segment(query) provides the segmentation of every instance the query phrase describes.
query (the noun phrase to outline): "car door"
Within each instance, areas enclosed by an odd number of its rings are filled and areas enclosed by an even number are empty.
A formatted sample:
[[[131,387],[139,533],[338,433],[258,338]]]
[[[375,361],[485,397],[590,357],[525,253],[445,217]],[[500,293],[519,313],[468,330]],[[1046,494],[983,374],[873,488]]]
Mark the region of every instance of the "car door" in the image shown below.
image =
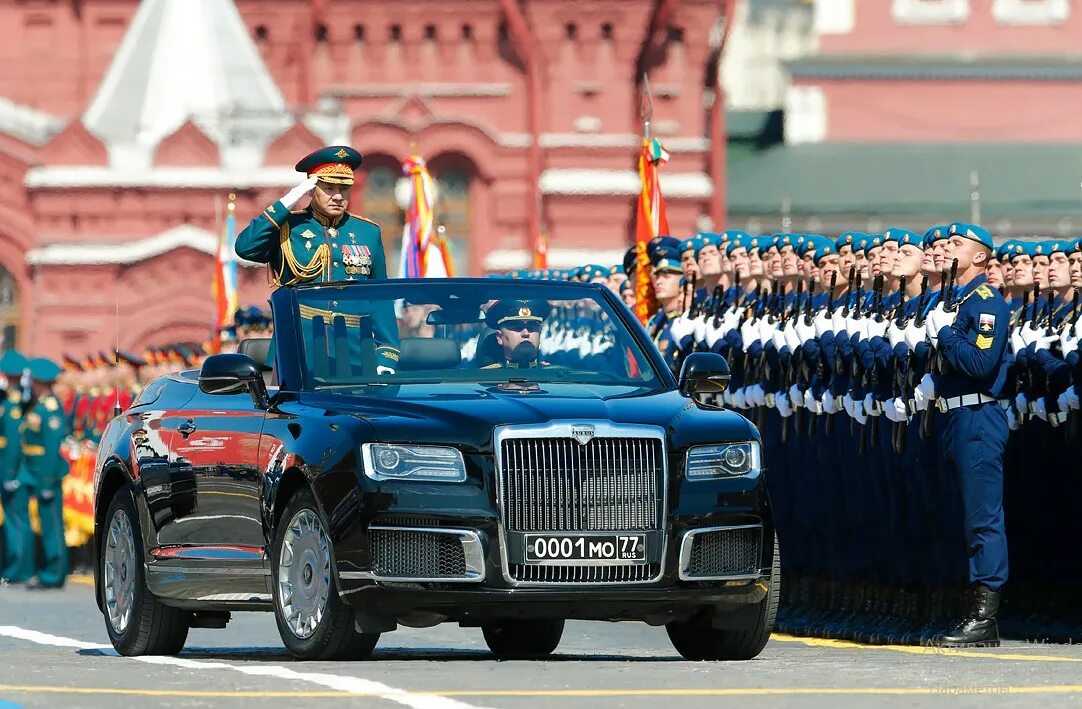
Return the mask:
[[[132,433],[132,447],[133,475],[143,490],[147,504],[154,536],[157,545],[166,544],[172,533],[171,527],[175,521],[175,511],[183,504],[184,494],[183,487],[172,477],[171,462],[171,448],[176,426],[182,420],[180,410],[194,391],[193,387],[179,398],[159,403],[156,407],[139,412],[140,425]]]
[[[247,393],[209,395],[199,391],[184,409],[182,420],[177,422],[171,446],[171,478],[175,484],[191,487],[190,504],[175,510],[176,518],[170,540],[171,544],[206,547],[208,558],[229,558],[233,553],[244,559],[257,552],[261,555],[264,547],[261,498],[264,477],[258,466],[258,446],[265,411],[256,408]]]

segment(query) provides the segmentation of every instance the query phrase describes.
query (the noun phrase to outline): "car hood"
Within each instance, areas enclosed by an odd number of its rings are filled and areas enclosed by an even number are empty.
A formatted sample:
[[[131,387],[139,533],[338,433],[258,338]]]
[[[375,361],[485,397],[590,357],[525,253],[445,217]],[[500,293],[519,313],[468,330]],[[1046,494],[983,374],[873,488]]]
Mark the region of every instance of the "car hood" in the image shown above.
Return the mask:
[[[541,424],[553,421],[587,422],[596,421],[659,426],[666,431],[671,445],[683,447],[691,443],[733,440],[758,440],[758,434],[746,419],[734,412],[701,408],[675,390],[652,392],[626,387],[544,383],[529,391],[515,391],[509,386],[446,384],[410,385],[373,389],[364,395],[320,393],[312,396],[308,403],[362,418],[373,427],[377,440],[443,443],[484,451],[492,450],[492,431],[495,426]]]

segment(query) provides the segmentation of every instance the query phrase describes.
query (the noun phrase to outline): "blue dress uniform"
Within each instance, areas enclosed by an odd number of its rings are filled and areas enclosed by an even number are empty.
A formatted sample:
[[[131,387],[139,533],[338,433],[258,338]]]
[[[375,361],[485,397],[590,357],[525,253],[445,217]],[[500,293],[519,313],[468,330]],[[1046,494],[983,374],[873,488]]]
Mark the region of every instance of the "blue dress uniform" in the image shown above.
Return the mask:
[[[959,289],[956,322],[939,330],[937,348],[946,367],[933,375],[939,411],[945,414],[940,434],[941,471],[958,479],[960,483],[965,538],[969,559],[969,579],[974,591],[974,603],[969,619],[941,639],[943,645],[999,645],[998,631],[994,619],[999,603],[999,592],[1008,576],[1007,546],[1003,509],[1003,459],[1009,431],[1006,413],[997,403],[1007,375],[1006,355],[1010,310],[1002,295],[981,274]],[[993,248],[990,234],[978,226],[953,223],[949,232]]]
[[[23,470],[32,494],[37,498],[41,530],[43,555],[42,564],[37,573],[37,588],[61,588],[68,574],[68,557],[63,518],[62,493],[62,479],[68,474],[69,466],[60,451],[61,442],[70,433],[60,401],[50,389],[39,395],[33,405],[24,417],[22,427]],[[36,358],[29,362],[30,375],[36,384],[51,385],[60,373],[60,367],[48,359]]]
[[[23,417],[21,396],[18,383],[28,360],[16,351],[12,350],[5,353],[0,360],[0,373],[9,377],[9,388],[6,397],[0,405],[0,499],[4,512],[3,534],[4,540],[4,555],[0,564],[0,576],[9,582],[20,583],[29,580],[34,573],[35,544],[29,516],[29,491],[25,481],[20,479],[21,444],[20,427]]]
[[[375,222],[350,213],[330,217],[314,210],[313,206],[292,212],[280,199],[259,215],[236,237],[235,251],[241,258],[268,264],[272,286],[289,286],[313,282],[332,282],[388,278],[380,227]],[[363,328],[376,342],[376,366],[396,370],[399,355],[397,325],[390,305],[376,313],[342,312],[309,308],[301,313],[302,319],[310,321],[321,315],[328,325],[340,314],[349,329]],[[297,164],[296,169],[320,181],[334,184],[353,185],[353,171],[362,164],[362,156],[355,150],[345,146],[332,146],[312,153]],[[349,337],[353,363],[360,362],[360,337]],[[311,345],[312,328],[303,328],[306,344]]]

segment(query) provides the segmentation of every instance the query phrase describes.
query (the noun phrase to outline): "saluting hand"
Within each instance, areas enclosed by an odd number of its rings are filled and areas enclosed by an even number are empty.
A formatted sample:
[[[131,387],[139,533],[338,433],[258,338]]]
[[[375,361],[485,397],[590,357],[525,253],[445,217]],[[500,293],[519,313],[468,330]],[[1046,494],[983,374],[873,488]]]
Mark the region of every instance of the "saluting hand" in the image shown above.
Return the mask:
[[[305,178],[281,198],[280,202],[289,210],[303,198],[311,194],[319,179],[313,175]]]

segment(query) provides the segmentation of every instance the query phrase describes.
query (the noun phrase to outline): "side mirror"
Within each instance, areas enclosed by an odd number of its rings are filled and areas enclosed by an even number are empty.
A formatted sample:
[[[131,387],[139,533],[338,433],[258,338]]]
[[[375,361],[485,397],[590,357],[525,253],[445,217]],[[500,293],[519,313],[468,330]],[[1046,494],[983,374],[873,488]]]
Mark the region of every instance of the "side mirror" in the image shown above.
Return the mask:
[[[246,391],[252,396],[253,402],[257,407],[265,409],[269,406],[268,396],[260,365],[247,355],[236,353],[223,353],[209,356],[204,360],[198,379],[200,390],[205,393],[215,395],[237,394]]]
[[[727,360],[719,354],[710,352],[696,352],[689,355],[682,364],[679,377],[679,385],[681,393],[697,400],[701,397],[711,395],[720,395],[727,389],[730,379],[730,373]]]

